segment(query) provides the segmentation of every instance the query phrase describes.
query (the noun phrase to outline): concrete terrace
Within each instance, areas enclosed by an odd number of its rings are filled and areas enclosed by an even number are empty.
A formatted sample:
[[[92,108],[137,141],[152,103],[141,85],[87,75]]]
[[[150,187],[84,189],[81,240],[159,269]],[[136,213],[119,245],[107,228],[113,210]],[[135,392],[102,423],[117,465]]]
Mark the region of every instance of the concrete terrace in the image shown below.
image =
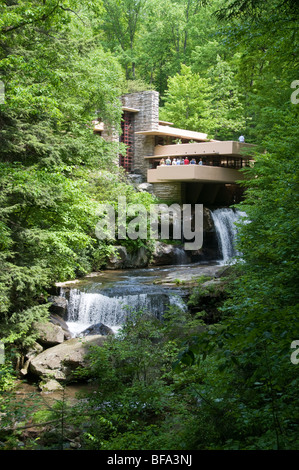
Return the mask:
[[[214,166],[196,165],[192,165],[169,166],[160,166],[155,169],[149,169],[147,175],[147,181],[152,184],[166,182],[189,182],[212,183],[221,183],[230,184],[243,179],[243,175],[237,170],[229,168],[223,168]]]
[[[232,183],[243,179],[243,175],[238,170],[249,165],[252,158],[249,155],[252,150],[253,145],[231,141],[211,141],[204,143],[194,143],[170,145],[159,145],[155,147],[154,155],[144,157],[151,162],[153,168],[148,170],[147,175],[147,182],[154,183],[165,181],[193,181],[204,182],[227,183]],[[171,158],[182,159],[188,157],[190,161],[193,157],[197,164],[181,165],[174,165],[161,166],[161,159]],[[197,165],[201,159],[203,165]]]

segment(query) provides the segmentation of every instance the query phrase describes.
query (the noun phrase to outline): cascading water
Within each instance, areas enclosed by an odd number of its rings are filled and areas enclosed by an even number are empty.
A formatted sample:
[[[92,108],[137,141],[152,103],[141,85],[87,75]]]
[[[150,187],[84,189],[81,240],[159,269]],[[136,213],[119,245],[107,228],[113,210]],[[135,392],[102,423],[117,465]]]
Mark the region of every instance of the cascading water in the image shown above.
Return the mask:
[[[221,257],[219,261],[222,264],[228,264],[232,262],[235,257],[239,254],[236,249],[235,245],[237,234],[237,230],[236,223],[240,222],[241,218],[247,215],[243,212],[229,208],[221,208],[213,211],[211,213],[215,228],[217,237],[220,254]]]
[[[117,331],[124,322],[127,316],[132,312],[138,311],[149,312],[160,319],[168,305],[175,305],[182,310],[186,308],[178,289],[173,289],[166,292],[161,286],[149,285],[145,284],[146,277],[137,277],[132,274],[128,275],[122,274],[123,278],[116,282],[113,287],[105,286],[97,282],[93,282],[81,288],[73,288],[69,290],[68,295],[62,288],[61,295],[68,298],[68,310],[67,323],[71,333],[75,336],[87,328],[97,323],[101,323],[111,328],[112,330]]]
[[[71,332],[75,336],[96,323],[101,323],[116,331],[120,328],[131,311],[139,311],[148,312],[161,319],[168,305],[175,305],[183,311],[186,307],[183,298],[182,290],[178,288],[166,288],[158,285],[153,281],[161,275],[163,271],[168,272],[174,269],[169,267],[161,270],[153,269],[123,271],[119,273],[107,273],[98,279],[90,279],[67,291],[62,290],[61,295],[68,298],[68,310],[67,323]],[[218,244],[221,257],[217,264],[224,265],[233,262],[233,258],[238,254],[234,245],[237,233],[236,222],[240,221],[240,217],[247,214],[228,208],[214,210],[211,214],[218,240]],[[191,269],[190,258],[182,247],[174,247],[174,264],[177,270],[186,265]]]

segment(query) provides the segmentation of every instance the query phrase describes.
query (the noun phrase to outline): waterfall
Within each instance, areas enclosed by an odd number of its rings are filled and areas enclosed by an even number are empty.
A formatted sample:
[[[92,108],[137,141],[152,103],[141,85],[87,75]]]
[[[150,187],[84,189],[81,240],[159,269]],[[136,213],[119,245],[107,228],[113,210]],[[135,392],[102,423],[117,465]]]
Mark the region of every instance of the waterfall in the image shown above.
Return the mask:
[[[117,331],[131,311],[145,311],[155,315],[159,318],[165,310],[167,303],[171,305],[175,305],[182,309],[185,309],[185,304],[179,296],[172,294],[168,295],[164,294],[157,295],[157,293],[141,293],[126,295],[120,295],[108,296],[99,292],[87,292],[76,289],[71,289],[69,293],[67,325],[74,336],[95,323],[102,323],[115,331]]]
[[[220,208],[222,209],[217,209],[211,212],[212,217],[214,224],[216,232],[221,259],[219,260],[221,264],[227,264],[233,261],[234,257],[240,254],[236,250],[235,244],[237,232],[236,222],[240,222],[240,218],[247,215],[243,212],[229,208]]]

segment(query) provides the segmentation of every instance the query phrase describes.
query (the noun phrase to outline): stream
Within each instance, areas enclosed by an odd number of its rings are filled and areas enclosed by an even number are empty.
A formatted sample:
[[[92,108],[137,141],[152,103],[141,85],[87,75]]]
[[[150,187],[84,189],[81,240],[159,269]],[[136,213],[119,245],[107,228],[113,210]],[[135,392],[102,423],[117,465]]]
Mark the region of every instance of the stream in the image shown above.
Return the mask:
[[[184,300],[187,294],[184,287],[178,287],[185,282],[202,275],[212,276],[222,267],[217,264],[205,265],[192,264],[190,265],[170,266],[131,270],[111,271],[106,271],[92,275],[77,283],[70,288],[66,285],[61,288],[61,296],[68,299],[68,307],[67,324],[71,333],[75,336],[94,324],[102,323],[117,332],[131,311],[150,312],[160,319],[168,306],[175,306],[184,312],[186,308]]]
[[[178,253],[173,265],[160,267],[151,267],[143,269],[117,270],[110,270],[92,274],[79,281],[67,283],[61,286],[60,295],[68,300],[67,316],[66,320],[69,329],[73,336],[77,336],[85,330],[93,325],[100,323],[117,332],[130,312],[149,312],[158,318],[162,317],[166,309],[173,306],[182,310],[187,309],[184,300],[186,293],[182,285],[186,282],[204,275],[212,277],[222,268],[234,262],[234,257],[240,254],[236,252],[235,243],[237,232],[236,222],[246,214],[229,208],[221,208],[211,212],[218,244],[218,248],[214,262],[188,263],[188,255]]]
[[[79,280],[67,282],[60,284],[60,295],[68,301],[67,315],[65,319],[73,337],[80,336],[84,330],[98,323],[103,324],[117,333],[128,315],[133,311],[149,312],[160,318],[169,306],[177,308],[183,311],[187,308],[185,303],[189,294],[188,286],[203,276],[214,278],[226,270],[228,265],[232,264],[237,253],[234,246],[236,231],[234,224],[242,214],[237,214],[231,209],[221,209],[212,214],[218,243],[218,248],[213,261],[190,263],[187,256],[178,251],[173,265],[149,267],[144,269],[108,270],[90,274]],[[20,400],[30,400],[31,394],[36,392],[38,388],[37,384],[20,382],[17,393]],[[75,396],[78,391],[89,389],[90,384],[69,384],[66,390],[68,400],[78,400]],[[48,407],[53,401],[61,399],[61,392],[50,393],[50,399],[47,392],[41,391],[40,395],[45,401],[44,405]]]

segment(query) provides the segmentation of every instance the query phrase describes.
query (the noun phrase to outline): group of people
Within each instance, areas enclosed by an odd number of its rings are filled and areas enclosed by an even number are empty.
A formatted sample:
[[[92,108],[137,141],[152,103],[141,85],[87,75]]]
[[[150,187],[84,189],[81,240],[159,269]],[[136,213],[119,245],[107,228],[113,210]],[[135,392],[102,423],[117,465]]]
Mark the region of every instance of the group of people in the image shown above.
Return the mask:
[[[184,158],[174,158],[171,160],[168,156],[165,160],[163,157],[160,161],[160,166],[179,165],[187,165],[191,164],[196,165],[197,163],[195,159],[196,158],[192,158],[191,160],[191,162],[187,156],[184,160]],[[245,139],[243,135],[242,135],[240,136],[239,137],[239,142],[244,143],[245,141]],[[198,165],[202,165],[204,164],[201,158],[198,163]]]
[[[166,161],[163,157],[160,162],[160,166],[177,165],[182,165],[197,164],[197,163],[194,157],[193,159],[192,157],[191,162],[187,156],[185,159],[177,158],[178,159],[174,158],[173,159],[172,161],[168,156],[166,159]],[[201,165],[203,164],[202,160],[201,158],[198,164]]]

